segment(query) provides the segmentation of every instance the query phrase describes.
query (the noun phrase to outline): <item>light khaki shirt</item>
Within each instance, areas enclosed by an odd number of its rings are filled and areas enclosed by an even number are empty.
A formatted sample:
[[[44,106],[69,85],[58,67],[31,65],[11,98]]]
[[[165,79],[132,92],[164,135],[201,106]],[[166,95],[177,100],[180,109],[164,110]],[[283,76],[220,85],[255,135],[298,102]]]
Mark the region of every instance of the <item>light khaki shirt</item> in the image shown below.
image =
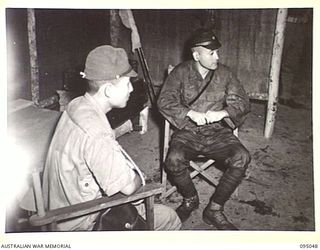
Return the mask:
[[[125,157],[121,151],[121,147],[116,140],[114,133],[104,113],[101,109],[99,105],[88,93],[83,96],[74,99],[68,106],[62,115],[58,124],[49,149],[44,174],[43,187],[45,199],[45,204],[51,209],[58,208],[87,201],[101,197],[101,193],[97,184],[110,196],[118,192],[133,181],[134,173],[130,168]],[[57,224],[60,231],[80,230],[92,230],[97,213]]]

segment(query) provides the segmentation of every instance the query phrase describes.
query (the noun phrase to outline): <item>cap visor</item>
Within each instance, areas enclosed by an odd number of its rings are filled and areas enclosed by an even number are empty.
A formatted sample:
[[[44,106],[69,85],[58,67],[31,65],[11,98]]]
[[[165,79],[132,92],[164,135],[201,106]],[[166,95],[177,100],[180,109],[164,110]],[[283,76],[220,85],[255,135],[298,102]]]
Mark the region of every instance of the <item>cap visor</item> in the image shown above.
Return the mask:
[[[213,42],[207,45],[201,45],[201,46],[211,50],[215,50],[221,47],[221,46],[220,42],[216,42],[218,41],[214,42]]]
[[[132,70],[122,76],[132,77],[135,77],[139,75],[132,69]]]

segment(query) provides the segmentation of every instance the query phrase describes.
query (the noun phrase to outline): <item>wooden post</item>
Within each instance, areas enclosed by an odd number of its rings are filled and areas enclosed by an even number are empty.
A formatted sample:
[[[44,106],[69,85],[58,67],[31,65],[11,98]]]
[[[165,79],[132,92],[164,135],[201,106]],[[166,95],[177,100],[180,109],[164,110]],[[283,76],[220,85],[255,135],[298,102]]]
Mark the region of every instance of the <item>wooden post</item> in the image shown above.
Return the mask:
[[[39,105],[39,69],[37,52],[36,39],[36,31],[35,14],[34,9],[28,9],[27,12],[27,22],[28,34],[29,52],[30,56],[31,84],[31,88],[32,100],[34,104]]]
[[[40,107],[49,107],[59,102],[59,96],[56,94],[48,98],[41,101],[40,102],[40,97],[39,84],[40,86],[39,77],[39,69],[37,49],[36,38],[36,28],[35,13],[34,9],[27,9],[27,18],[28,40],[29,47],[30,63],[30,74],[31,90],[32,100],[34,104]]]
[[[161,183],[163,187],[163,191],[161,195],[160,199],[163,200],[167,197],[165,194],[167,190],[167,174],[165,170],[164,169],[164,164],[167,154],[169,147],[169,142],[171,134],[170,133],[170,123],[166,120],[164,120],[164,134],[163,149],[163,153],[161,163],[161,167],[160,165],[161,171]]]
[[[149,230],[154,230],[154,196],[150,196],[145,199],[146,214],[146,218],[148,229]]]
[[[286,25],[287,9],[279,9],[278,11],[276,24],[274,41],[269,79],[269,88],[268,101],[267,114],[264,135],[266,138],[270,138],[273,132],[274,128],[275,119],[277,110],[278,92],[279,86],[279,78],[281,65],[281,61],[284,41],[284,33]]]
[[[45,208],[42,193],[41,182],[39,172],[35,172],[32,175],[34,192],[35,196],[35,199],[37,208],[37,212],[40,217],[46,216],[45,215]]]
[[[119,15],[117,10],[110,9],[110,44],[115,47],[117,47],[119,42],[120,27],[121,23]]]

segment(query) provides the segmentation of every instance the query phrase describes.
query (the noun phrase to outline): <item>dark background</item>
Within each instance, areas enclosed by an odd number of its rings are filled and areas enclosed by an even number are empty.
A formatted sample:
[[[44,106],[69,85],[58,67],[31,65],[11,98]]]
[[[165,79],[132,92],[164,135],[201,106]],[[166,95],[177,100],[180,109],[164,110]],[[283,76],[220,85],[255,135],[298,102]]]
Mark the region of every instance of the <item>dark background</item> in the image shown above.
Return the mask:
[[[175,65],[188,57],[185,48],[185,42],[193,30],[200,27],[207,27],[214,28],[222,44],[220,51],[221,62],[227,64],[237,75],[252,98],[266,99],[273,40],[277,9],[254,9],[210,10],[204,9],[164,10],[159,9],[155,10],[132,10],[139,31],[142,44],[153,82],[156,87],[161,85],[164,79],[166,70],[169,64]],[[119,17],[113,15],[111,23],[110,9],[35,9],[36,31],[36,40],[39,69],[39,97],[40,101],[53,95],[57,89],[64,89],[64,73],[74,69],[77,73],[83,69],[86,56],[91,49],[103,44],[110,44],[127,49],[130,58],[137,59],[131,51],[130,31],[122,25]],[[31,99],[30,82],[30,68],[27,23],[27,9],[20,9],[6,8],[7,40],[8,82],[8,100],[20,98]],[[304,35],[307,39],[304,54],[304,60],[310,64],[312,52],[311,39],[311,25]],[[303,67],[307,67],[305,62]]]

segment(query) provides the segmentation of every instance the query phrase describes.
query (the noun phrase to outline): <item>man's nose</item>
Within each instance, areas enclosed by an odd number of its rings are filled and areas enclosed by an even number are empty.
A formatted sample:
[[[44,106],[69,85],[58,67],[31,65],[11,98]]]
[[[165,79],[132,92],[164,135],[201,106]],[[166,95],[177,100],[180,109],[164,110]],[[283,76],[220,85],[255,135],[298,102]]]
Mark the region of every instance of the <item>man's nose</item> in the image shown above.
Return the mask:
[[[219,60],[219,55],[216,53],[214,53],[214,58],[217,60]]]
[[[133,90],[133,87],[130,81],[129,86],[129,92],[130,94]]]

